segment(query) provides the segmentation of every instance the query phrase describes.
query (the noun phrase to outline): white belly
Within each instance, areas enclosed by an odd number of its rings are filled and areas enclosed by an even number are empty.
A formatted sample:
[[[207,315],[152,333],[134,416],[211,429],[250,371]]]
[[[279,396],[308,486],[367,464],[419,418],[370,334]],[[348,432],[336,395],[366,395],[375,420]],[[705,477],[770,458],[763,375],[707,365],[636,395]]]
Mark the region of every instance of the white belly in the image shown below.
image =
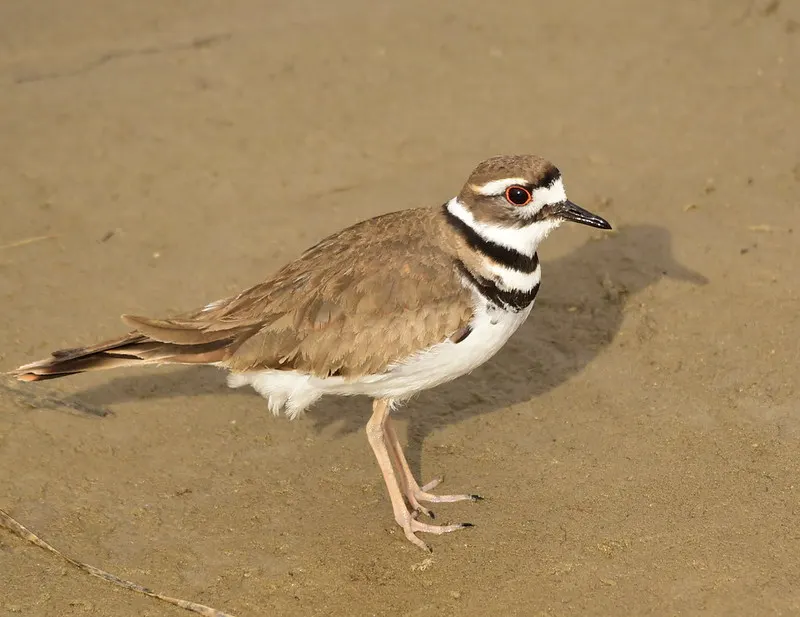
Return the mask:
[[[249,384],[267,399],[269,407],[276,414],[283,410],[292,418],[325,394],[350,395],[365,395],[376,398],[404,399],[418,392],[452,380],[471,371],[485,362],[497,353],[528,316],[532,308],[532,304],[520,312],[503,311],[482,301],[471,324],[472,332],[459,343],[445,341],[390,367],[383,373],[350,380],[341,377],[319,378],[296,372],[271,370],[229,375],[229,386],[236,387]]]
[[[392,367],[384,374],[364,377],[361,386],[367,395],[403,398],[421,390],[427,389],[454,379],[475,369],[496,354],[525,320],[530,312],[531,306],[517,313],[484,306],[477,313],[471,324],[472,332],[458,344],[448,340],[414,356]]]

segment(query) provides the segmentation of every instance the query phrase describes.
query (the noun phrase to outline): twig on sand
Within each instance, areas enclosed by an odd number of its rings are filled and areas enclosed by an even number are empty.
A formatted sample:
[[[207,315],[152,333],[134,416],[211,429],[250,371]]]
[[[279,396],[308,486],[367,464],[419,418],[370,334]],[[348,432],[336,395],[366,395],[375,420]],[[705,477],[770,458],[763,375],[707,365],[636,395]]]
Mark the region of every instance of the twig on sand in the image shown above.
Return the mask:
[[[234,617],[229,614],[207,606],[188,601],[170,597],[154,591],[133,582],[127,581],[105,571],[71,558],[58,550],[40,538],[22,525],[2,509],[0,509],[0,525],[21,538],[60,557],[77,568],[91,575],[111,583],[196,613],[205,617]]]
[[[55,239],[59,236],[52,234],[48,235],[44,235],[26,238],[2,245],[0,245],[0,250],[6,249],[15,248],[38,242],[51,239]]]
[[[82,413],[103,417],[110,415],[112,412],[107,409],[82,402],[74,398],[65,398],[56,392],[42,389],[38,386],[23,386],[11,378],[0,375],[0,393],[9,392],[16,402],[25,406],[37,409],[46,408],[58,410],[68,409]]]

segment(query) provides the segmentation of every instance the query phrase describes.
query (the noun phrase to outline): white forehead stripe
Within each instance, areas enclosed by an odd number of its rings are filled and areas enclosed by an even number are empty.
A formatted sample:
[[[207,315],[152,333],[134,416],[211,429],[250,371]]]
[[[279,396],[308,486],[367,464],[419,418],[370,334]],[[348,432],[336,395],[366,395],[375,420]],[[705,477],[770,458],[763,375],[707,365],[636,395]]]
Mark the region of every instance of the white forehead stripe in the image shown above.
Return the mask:
[[[488,182],[482,185],[471,185],[472,190],[478,194],[487,196],[504,194],[507,188],[516,185],[523,185],[527,183],[527,180],[523,178],[505,178]]]
[[[529,204],[520,209],[529,209],[535,211],[547,204],[554,204],[562,202],[567,199],[565,188],[561,178],[557,178],[553,183],[546,187],[535,189],[532,193],[532,199]]]

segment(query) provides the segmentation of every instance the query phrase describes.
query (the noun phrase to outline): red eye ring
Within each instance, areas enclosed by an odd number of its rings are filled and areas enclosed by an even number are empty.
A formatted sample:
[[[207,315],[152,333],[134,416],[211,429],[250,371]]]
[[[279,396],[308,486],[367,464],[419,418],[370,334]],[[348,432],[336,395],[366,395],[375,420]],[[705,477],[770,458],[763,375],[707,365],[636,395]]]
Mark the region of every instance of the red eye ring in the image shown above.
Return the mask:
[[[518,207],[526,205],[532,200],[531,192],[525,187],[517,185],[512,185],[506,189],[505,196],[506,200],[511,204]]]

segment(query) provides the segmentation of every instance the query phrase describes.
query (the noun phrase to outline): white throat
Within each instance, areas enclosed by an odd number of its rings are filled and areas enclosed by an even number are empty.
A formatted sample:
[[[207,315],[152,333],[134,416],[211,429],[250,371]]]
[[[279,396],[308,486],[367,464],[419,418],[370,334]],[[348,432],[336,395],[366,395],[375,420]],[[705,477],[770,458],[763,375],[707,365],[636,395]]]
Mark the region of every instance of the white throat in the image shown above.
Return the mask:
[[[485,239],[507,248],[512,249],[529,256],[533,255],[541,241],[554,229],[560,225],[561,221],[556,219],[552,220],[534,222],[524,226],[518,227],[506,226],[499,223],[486,223],[477,221],[471,212],[457,198],[453,198],[446,204],[449,212],[471,228]]]

